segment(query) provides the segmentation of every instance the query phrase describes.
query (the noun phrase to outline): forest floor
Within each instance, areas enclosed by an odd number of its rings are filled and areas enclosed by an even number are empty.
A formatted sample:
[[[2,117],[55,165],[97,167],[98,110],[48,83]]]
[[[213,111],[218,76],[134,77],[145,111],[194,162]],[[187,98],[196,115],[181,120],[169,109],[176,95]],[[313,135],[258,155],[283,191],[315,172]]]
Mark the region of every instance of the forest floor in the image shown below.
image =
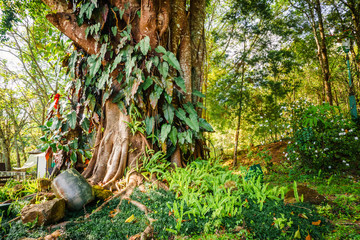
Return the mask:
[[[239,151],[239,165],[248,167],[254,164],[260,164],[265,174],[264,181],[274,186],[283,186],[290,190],[295,182],[299,185],[301,184],[315,190],[327,199],[327,203],[316,206],[319,213],[327,218],[335,227],[326,239],[360,239],[360,175],[354,174],[354,171],[335,174],[324,173],[320,171],[316,174],[309,174],[293,169],[286,160],[285,155],[286,148],[288,143],[285,141],[279,141],[265,145],[253,147],[247,150],[243,150]],[[224,164],[228,166],[232,166],[233,161],[230,154],[224,157]]]
[[[57,230],[61,232],[60,239],[139,239],[142,232],[151,224],[155,235],[153,239],[307,239],[360,239],[360,177],[344,173],[340,175],[323,173],[309,175],[293,169],[285,160],[284,153],[286,146],[286,142],[277,142],[264,146],[253,147],[247,150],[239,151],[238,167],[232,170],[232,161],[230,155],[223,155],[221,161],[212,163],[198,162],[187,167],[165,175],[163,181],[168,183],[173,191],[167,191],[160,189],[155,189],[150,183],[146,183],[144,189],[136,189],[130,198],[146,205],[151,211],[145,214],[142,210],[127,201],[122,201],[117,198],[112,200],[98,212],[88,216],[104,202],[96,201],[89,205],[83,210],[76,212],[68,212],[62,223],[45,227],[36,227],[32,224],[23,225],[20,221],[14,222],[10,225],[2,224],[0,231],[0,239],[53,239],[50,234]],[[285,192],[294,188],[294,181],[298,185],[304,185],[315,190],[328,200],[323,203],[315,205],[300,202],[296,204],[285,204],[281,201],[270,199],[279,194],[278,187],[282,187]],[[254,164],[260,164],[264,172],[263,182],[259,185],[255,182],[250,184],[243,181],[241,176],[246,175],[248,168]],[[242,199],[241,214],[235,217],[234,207],[228,210],[223,207],[234,204],[234,197],[226,194],[233,195],[237,198]],[[199,204],[203,206],[199,211],[192,202],[191,197],[203,196]],[[257,194],[268,197],[259,208]],[[11,209],[15,213],[10,217],[15,217],[23,203],[19,203]],[[217,209],[225,210],[226,216],[222,215]],[[3,223],[8,219],[1,213]],[[232,188],[227,186],[233,184],[238,187]],[[201,211],[206,211],[201,216]],[[151,219],[157,219],[153,223]]]

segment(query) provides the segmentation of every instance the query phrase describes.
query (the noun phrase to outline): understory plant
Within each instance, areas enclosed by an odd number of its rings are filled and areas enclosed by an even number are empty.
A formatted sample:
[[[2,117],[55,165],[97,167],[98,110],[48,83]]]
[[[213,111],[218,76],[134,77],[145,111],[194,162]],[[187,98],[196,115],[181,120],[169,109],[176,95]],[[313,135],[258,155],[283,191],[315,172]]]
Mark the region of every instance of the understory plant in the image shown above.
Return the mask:
[[[21,197],[34,193],[38,191],[38,188],[36,180],[28,180],[21,182],[14,180],[9,180],[4,186],[0,188],[0,202],[2,202],[8,200],[15,200]]]
[[[290,145],[288,145],[286,157],[293,163],[306,168],[308,170],[317,172],[320,168],[326,171],[359,169],[358,161],[360,150],[360,142],[359,138],[360,134],[359,127],[353,121],[342,114],[339,109],[326,103],[318,106],[309,106],[298,120],[300,128],[294,133],[293,140]]]
[[[177,220],[175,228],[167,230],[179,234],[186,235],[188,229],[193,229],[191,224],[196,224],[196,232],[208,233],[212,233],[220,229],[225,229],[231,231],[238,227],[247,229],[255,239],[286,239],[293,238],[300,235],[303,239],[308,235],[317,239],[322,239],[324,234],[329,230],[330,226],[325,223],[325,219],[317,214],[315,209],[305,203],[298,203],[291,205],[285,205],[283,201],[284,197],[284,188],[274,187],[270,187],[268,183],[262,183],[261,177],[254,177],[248,180],[228,169],[223,167],[217,161],[198,161],[189,164],[186,168],[178,168],[171,173],[164,175],[164,179],[169,183],[170,189],[175,192],[176,200],[172,203],[167,204],[170,211]]]
[[[143,189],[136,189],[129,198],[146,206],[148,210],[146,214],[128,200],[112,199],[98,211],[93,212],[97,206],[86,206],[87,217],[67,213],[65,220],[73,222],[66,226],[66,233],[62,235],[62,239],[127,239],[142,232],[148,225],[152,225],[154,239],[168,239],[174,236],[203,236],[216,233],[234,233],[247,239],[293,239],[299,236],[303,239],[308,236],[321,240],[331,227],[324,217],[319,216],[314,208],[306,203],[284,204],[283,200],[284,194],[283,188],[272,187],[267,183],[262,183],[261,178],[257,177],[246,180],[240,175],[224,167],[217,161],[196,160],[184,168],[175,168],[172,173],[166,172],[160,175],[162,181],[169,184],[170,191],[159,189],[151,183],[145,183]],[[40,227],[31,229],[19,222],[14,224],[7,231],[7,239],[17,239],[13,237],[39,237],[39,234],[46,235]],[[153,160],[160,161],[161,157],[157,156],[152,160],[148,159],[150,164]]]

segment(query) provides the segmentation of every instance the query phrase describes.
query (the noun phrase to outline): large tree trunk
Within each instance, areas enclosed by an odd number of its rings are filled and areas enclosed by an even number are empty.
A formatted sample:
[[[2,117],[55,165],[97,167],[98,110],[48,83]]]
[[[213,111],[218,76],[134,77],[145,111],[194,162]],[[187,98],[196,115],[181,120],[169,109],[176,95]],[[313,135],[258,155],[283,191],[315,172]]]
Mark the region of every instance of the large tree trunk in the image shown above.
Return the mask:
[[[109,35],[110,43],[109,47],[117,46],[122,39],[120,32],[127,31],[126,25],[131,24],[131,44],[134,46],[148,36],[152,54],[147,55],[146,59],[152,56],[163,56],[153,50],[159,45],[172,52],[178,58],[182,72],[177,73],[176,69],[169,69],[169,75],[183,77],[186,93],[171,81],[160,79],[168,84],[164,90],[172,98],[171,105],[175,110],[181,108],[182,104],[191,103],[197,100],[192,94],[193,89],[200,90],[203,73],[203,63],[205,47],[204,38],[205,0],[190,0],[190,11],[186,10],[187,0],[107,0],[99,1],[98,7],[101,16],[84,22],[80,27],[76,20],[79,10],[73,12],[73,6],[65,0],[42,0],[56,13],[47,15],[47,19],[74,42],[77,49],[81,49],[89,55],[99,54],[102,46],[98,40],[106,29],[112,29],[116,26],[118,33],[113,35]],[[93,156],[83,174],[94,184],[100,183],[110,187],[123,176],[126,167],[132,168],[138,164],[141,157],[145,155],[146,148],[169,151],[169,141],[158,145],[148,140],[147,134],[137,131],[133,133],[129,127],[129,123],[133,121],[139,121],[152,117],[156,118],[153,133],[161,129],[158,116],[164,116],[163,106],[167,104],[164,98],[160,98],[155,102],[148,96],[141,99],[134,97],[137,90],[142,81],[132,85],[132,99],[126,103],[130,106],[133,102],[140,110],[142,115],[141,119],[134,119],[125,107],[119,107],[118,103],[114,103],[117,93],[122,92],[125,84],[123,79],[117,79],[124,70],[126,64],[118,64],[116,68],[110,75],[112,82],[108,99],[105,90],[100,95],[102,110],[98,124]],[[171,159],[178,167],[183,165],[181,158],[185,153],[181,151],[181,147],[178,142],[170,144],[172,154]],[[194,139],[193,157],[203,157],[202,140]],[[94,21],[100,24],[101,28],[99,37],[90,34],[86,37],[87,28],[93,25]],[[106,52],[102,65],[104,69],[107,64],[113,62],[116,56]],[[145,77],[160,74],[154,70],[147,73],[144,69]],[[114,11],[114,7],[124,11],[123,17]],[[165,125],[168,120],[165,115],[167,121],[160,123]],[[181,131],[188,131],[188,127]],[[184,98],[178,96],[183,94]]]

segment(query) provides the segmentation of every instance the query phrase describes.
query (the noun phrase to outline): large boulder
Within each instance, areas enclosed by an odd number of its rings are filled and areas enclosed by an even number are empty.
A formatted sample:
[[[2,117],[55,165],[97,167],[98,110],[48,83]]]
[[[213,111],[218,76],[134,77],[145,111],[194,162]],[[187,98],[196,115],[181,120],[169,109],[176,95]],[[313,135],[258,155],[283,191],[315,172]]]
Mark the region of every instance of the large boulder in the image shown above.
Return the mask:
[[[26,224],[25,223],[37,221],[36,224],[38,226],[44,225],[48,225],[56,222],[62,219],[65,215],[65,207],[66,203],[64,199],[58,199],[58,198],[39,204],[32,204],[23,208],[21,211],[21,218],[23,223]]]
[[[298,197],[299,195],[299,201],[303,195],[303,202],[307,202],[313,204],[320,204],[325,201],[326,201],[326,198],[318,193],[317,191],[308,187],[304,185],[298,185],[297,187]],[[294,189],[293,189],[286,193],[284,201],[286,203],[295,203],[296,201],[294,194]]]

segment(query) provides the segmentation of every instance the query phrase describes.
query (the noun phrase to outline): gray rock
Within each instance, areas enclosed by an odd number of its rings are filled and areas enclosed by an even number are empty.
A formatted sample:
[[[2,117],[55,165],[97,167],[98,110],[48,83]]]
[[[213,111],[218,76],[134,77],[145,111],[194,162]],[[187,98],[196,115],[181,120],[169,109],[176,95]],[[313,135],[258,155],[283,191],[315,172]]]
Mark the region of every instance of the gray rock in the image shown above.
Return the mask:
[[[55,199],[39,204],[32,204],[23,208],[21,211],[21,218],[23,223],[33,222],[37,219],[36,225],[39,226],[44,225],[48,225],[56,222],[62,219],[65,215],[65,206],[66,204],[64,199]]]

